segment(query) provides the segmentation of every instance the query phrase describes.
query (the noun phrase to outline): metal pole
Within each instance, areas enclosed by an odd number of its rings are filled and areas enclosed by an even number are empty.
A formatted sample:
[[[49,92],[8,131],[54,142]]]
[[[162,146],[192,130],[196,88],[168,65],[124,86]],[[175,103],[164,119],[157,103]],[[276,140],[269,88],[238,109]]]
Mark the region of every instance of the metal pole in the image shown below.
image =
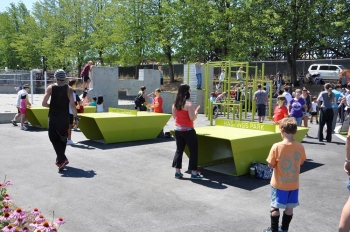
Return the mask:
[[[47,84],[47,73],[45,70],[44,75],[44,86],[46,92]]]

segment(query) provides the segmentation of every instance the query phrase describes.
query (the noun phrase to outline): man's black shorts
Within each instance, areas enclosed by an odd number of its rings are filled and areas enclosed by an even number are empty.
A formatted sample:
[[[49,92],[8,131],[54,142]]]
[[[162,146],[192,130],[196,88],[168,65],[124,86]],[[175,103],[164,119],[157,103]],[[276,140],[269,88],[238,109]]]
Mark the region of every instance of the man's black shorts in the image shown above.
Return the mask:
[[[83,82],[87,82],[90,78],[89,76],[83,76]]]
[[[266,114],[266,105],[264,104],[257,104],[257,112],[258,116],[265,116]]]
[[[160,78],[160,85],[163,85],[163,78]]]

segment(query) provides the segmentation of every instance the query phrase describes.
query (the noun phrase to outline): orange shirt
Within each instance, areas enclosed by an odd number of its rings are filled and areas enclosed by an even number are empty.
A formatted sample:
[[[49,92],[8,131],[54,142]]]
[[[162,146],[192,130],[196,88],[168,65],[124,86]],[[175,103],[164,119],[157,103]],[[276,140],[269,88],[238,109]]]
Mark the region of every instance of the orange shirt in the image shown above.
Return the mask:
[[[151,104],[155,105],[153,104],[158,104],[158,107],[154,107],[154,112],[159,113],[163,113],[162,105],[162,101],[163,102],[161,97],[156,97],[153,99],[153,103]]]
[[[283,141],[274,144],[271,149],[268,157],[266,161],[274,166],[273,174],[270,182],[273,187],[277,189],[284,190],[295,190],[299,188],[299,183],[300,165],[306,160],[306,156],[304,148],[302,144],[296,141],[289,143]]]
[[[276,106],[274,110],[273,121],[276,122],[280,121],[281,120],[286,116],[284,115],[288,115],[288,110],[286,106],[281,106],[283,107]]]

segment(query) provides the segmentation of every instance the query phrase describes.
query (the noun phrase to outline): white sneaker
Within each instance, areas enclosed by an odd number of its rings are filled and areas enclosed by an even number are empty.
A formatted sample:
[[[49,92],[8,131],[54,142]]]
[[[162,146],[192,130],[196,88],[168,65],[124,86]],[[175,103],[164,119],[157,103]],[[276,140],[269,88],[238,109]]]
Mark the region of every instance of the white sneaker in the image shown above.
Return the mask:
[[[67,145],[72,145],[76,143],[71,140],[67,140]]]
[[[26,131],[28,128],[24,126],[19,129]]]

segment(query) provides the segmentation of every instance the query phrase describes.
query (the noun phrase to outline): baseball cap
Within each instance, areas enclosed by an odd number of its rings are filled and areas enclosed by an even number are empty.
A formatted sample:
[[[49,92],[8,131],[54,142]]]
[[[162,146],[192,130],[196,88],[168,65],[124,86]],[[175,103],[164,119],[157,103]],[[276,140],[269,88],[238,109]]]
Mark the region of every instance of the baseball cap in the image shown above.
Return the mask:
[[[65,80],[66,76],[66,74],[64,70],[63,69],[59,69],[55,72],[54,77],[58,80]]]

